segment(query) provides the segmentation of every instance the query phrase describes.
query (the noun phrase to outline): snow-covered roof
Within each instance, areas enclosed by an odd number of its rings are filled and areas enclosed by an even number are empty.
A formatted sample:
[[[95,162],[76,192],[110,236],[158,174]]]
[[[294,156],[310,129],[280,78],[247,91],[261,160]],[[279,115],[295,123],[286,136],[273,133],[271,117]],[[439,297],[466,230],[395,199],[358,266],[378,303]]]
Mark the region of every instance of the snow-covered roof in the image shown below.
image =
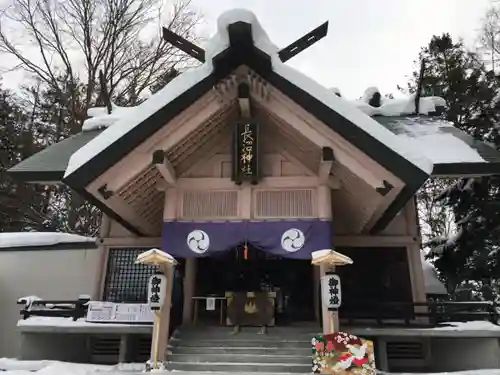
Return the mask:
[[[134,128],[153,115],[166,105],[197,84],[212,73],[213,67],[212,59],[230,46],[228,26],[241,21],[251,25],[252,34],[254,45],[270,57],[273,71],[283,78],[300,88],[373,137],[408,160],[424,172],[430,174],[434,164],[416,147],[409,142],[405,142],[383,127],[355,106],[334,94],[330,90],[281,61],[278,54],[279,48],[273,44],[253,13],[247,10],[235,9],[224,13],[217,20],[217,32],[209,41],[206,46],[206,59],[205,63],[182,74],[172,80],[168,85],[132,110],[127,111],[127,115],[112,122],[113,126],[108,127],[105,131],[73,154],[66,169],[65,178],[72,174],[93,158]]]
[[[446,295],[447,293],[446,287],[444,285],[439,279],[436,270],[432,264],[426,260],[423,252],[421,251],[420,253],[423,272],[425,287],[426,294],[439,295]]]
[[[0,233],[0,249],[9,249],[25,247],[42,247],[46,246],[48,247],[56,245],[86,243],[95,243],[95,239],[90,237],[86,237],[74,234],[54,232],[8,232],[6,233]]]
[[[493,166],[500,162],[500,155],[497,150],[483,142],[476,140],[472,137],[457,128],[450,122],[438,117],[412,116],[399,116],[397,117],[376,117],[376,119],[395,134],[402,140],[409,141],[418,146],[434,164],[433,174],[445,174],[450,165],[457,164],[463,164],[462,173],[455,173],[467,176],[467,165],[481,165],[484,167]],[[477,170],[471,170],[470,174],[477,173]]]

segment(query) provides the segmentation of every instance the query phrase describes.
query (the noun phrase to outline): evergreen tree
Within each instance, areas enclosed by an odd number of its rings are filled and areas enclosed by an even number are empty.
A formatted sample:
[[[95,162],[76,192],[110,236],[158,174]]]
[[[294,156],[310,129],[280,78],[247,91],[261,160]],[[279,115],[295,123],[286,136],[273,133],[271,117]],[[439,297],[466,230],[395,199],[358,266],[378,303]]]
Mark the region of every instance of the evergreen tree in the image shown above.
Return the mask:
[[[44,230],[48,220],[47,203],[50,192],[46,187],[25,184],[14,181],[7,175],[6,170],[23,159],[39,151],[44,147],[45,131],[45,126],[33,120],[23,106],[19,98],[11,92],[0,87],[0,231],[39,230]]]
[[[463,179],[453,182],[443,191],[435,193],[434,201],[440,201],[451,208],[455,217],[456,233],[447,239],[436,239],[431,243],[435,248],[435,266],[447,281],[448,289],[452,293],[464,280],[480,280],[486,285],[494,278],[499,278],[498,229],[500,225],[500,180],[497,176],[471,179]],[[468,52],[461,43],[454,43],[450,35],[445,34],[439,37],[434,36],[428,46],[420,52],[420,61],[425,61],[426,67],[424,77],[424,93],[442,96],[447,102],[447,112],[443,115],[457,127],[479,140],[490,142],[498,148],[500,141],[497,129],[500,104],[498,100],[499,81],[493,72],[487,71],[475,54]],[[410,91],[416,87],[419,72],[415,72],[409,86]],[[485,296],[492,295],[488,292]]]

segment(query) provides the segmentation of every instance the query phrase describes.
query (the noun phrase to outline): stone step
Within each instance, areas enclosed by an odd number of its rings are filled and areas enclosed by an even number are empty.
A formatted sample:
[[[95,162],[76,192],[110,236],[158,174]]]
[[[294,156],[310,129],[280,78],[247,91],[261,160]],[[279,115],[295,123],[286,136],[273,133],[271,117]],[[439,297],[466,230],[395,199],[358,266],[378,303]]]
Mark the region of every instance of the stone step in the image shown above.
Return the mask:
[[[167,370],[173,371],[206,372],[255,373],[311,373],[312,369],[312,364],[305,365],[299,364],[275,363],[268,363],[264,364],[254,363],[213,363],[189,362],[167,362]]]
[[[175,336],[187,336],[185,337],[204,335],[231,335],[234,328],[232,327],[220,327],[212,328],[214,327],[200,328],[187,327],[179,329],[175,332]],[[277,336],[305,335],[309,336],[313,336],[321,333],[321,328],[319,327],[298,328],[290,327],[289,328],[283,327],[268,327],[267,329],[268,335]],[[260,331],[261,327],[242,327],[240,334],[256,334]]]
[[[226,372],[208,372],[202,371],[204,372],[197,372],[196,375],[228,375],[228,373]],[[290,373],[286,373],[272,372],[274,373],[266,372],[259,372],[259,375],[290,375]],[[176,370],[176,375],[193,375],[192,372],[188,371],[178,370],[177,372]],[[240,375],[255,375],[255,373],[241,372],[237,374]],[[313,372],[305,372],[303,373],[294,373],[294,375],[309,375]]]
[[[177,363],[204,363],[208,364],[215,363],[229,363],[236,364],[245,363],[268,364],[288,364],[307,365],[311,366],[312,360],[312,356],[302,355],[269,354],[265,355],[247,354],[216,354],[218,355],[210,354],[171,354],[167,357],[169,361]]]
[[[222,340],[212,339],[186,340],[181,340],[173,338],[170,342],[172,347],[212,347],[216,348],[223,347],[242,347],[265,348],[273,347],[276,348],[296,348],[300,349],[311,348],[310,340],[296,341],[298,340],[268,340],[264,339],[248,341],[250,340],[238,340],[234,339],[230,340],[226,339]]]
[[[298,348],[286,348],[286,352],[283,348],[271,347],[234,347],[230,346],[224,347],[209,347],[183,346],[180,344],[179,346],[175,346],[170,348],[171,354],[190,354],[194,355],[201,354],[210,354],[212,355],[229,354],[237,356],[242,354],[265,355],[277,355],[286,353],[287,355],[310,356],[312,355],[312,351],[310,347]]]
[[[314,336],[314,334],[300,334],[278,335],[272,334],[264,335],[260,335],[249,333],[242,333],[235,335],[221,333],[217,334],[206,334],[188,335],[175,335],[171,338],[179,340],[218,340],[239,341],[243,340],[250,341],[261,341],[265,340],[274,341],[299,341],[310,342]]]

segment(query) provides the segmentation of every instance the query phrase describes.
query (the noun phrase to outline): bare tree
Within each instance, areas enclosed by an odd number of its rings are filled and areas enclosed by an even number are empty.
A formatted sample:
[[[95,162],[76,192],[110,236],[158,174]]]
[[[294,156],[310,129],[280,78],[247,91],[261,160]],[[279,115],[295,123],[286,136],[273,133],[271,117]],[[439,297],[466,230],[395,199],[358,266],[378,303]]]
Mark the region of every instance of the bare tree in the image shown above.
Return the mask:
[[[423,245],[424,249],[432,246],[436,239],[446,239],[450,237],[455,230],[454,215],[451,209],[442,202],[437,200],[440,194],[446,189],[453,184],[454,181],[441,179],[429,179],[419,191],[417,195],[417,209]]]
[[[482,26],[479,35],[479,40],[481,48],[484,52],[485,55],[489,56],[489,64],[491,64],[491,68],[494,72],[500,55],[500,9],[498,5],[492,5],[487,11],[482,21]]]
[[[50,127],[51,133],[46,138],[45,146],[58,141],[71,134],[79,132],[86,117],[88,108],[97,104],[100,96],[99,71],[103,71],[110,97],[124,105],[135,105],[151,88],[156,89],[173,70],[179,70],[191,62],[187,56],[162,39],[161,27],[166,27],[189,40],[195,39],[195,27],[200,20],[199,14],[191,9],[190,0],[172,0],[168,5],[159,0],[8,0],[8,5],[0,12],[0,53],[16,62],[14,67],[28,72],[37,82],[36,96],[29,95],[33,110],[42,121],[39,129]],[[96,214],[96,209],[83,200],[79,195],[64,187],[47,190],[47,207],[42,210],[38,209],[28,215],[34,227],[35,222],[44,227],[92,235],[97,227],[100,215]],[[43,103],[39,97],[40,87],[43,87],[44,97]],[[30,123],[35,124],[34,117]]]
[[[187,39],[194,40],[195,28],[201,17],[190,8],[190,0],[173,0],[169,13],[161,0],[11,0],[0,19],[0,51],[16,58],[19,67],[34,75],[58,93],[61,105],[67,109],[75,125],[71,131],[78,131],[89,107],[95,103],[98,95],[98,73],[101,68],[109,87],[110,95],[121,99],[122,103],[133,104],[170,69],[187,62],[187,56],[161,39],[161,26],[165,26]],[[85,95],[81,96],[76,87],[83,84],[85,88]],[[167,12],[167,17],[161,17]]]

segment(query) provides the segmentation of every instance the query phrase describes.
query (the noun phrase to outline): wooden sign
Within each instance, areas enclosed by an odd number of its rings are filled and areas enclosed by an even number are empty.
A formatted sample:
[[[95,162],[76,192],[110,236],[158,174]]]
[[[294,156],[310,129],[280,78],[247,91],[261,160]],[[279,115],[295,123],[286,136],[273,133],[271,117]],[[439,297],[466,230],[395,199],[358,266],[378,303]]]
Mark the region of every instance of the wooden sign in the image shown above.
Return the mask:
[[[119,303],[95,301],[89,301],[88,310],[86,318],[86,321],[92,323],[114,323],[149,324],[153,323],[153,314],[151,309],[148,304],[132,303]]]
[[[312,369],[314,373],[341,375],[375,375],[377,372],[375,363],[374,346],[372,341],[363,339],[345,332],[338,332],[333,334],[317,336],[312,339],[313,368]]]
[[[253,185],[257,183],[260,177],[259,152],[259,128],[258,123],[252,120],[242,120],[236,124],[234,132],[232,165],[233,169],[232,179],[236,184],[240,184],[244,181],[250,181]]]
[[[342,300],[341,288],[340,277],[335,274],[328,274],[321,277],[321,287],[322,299],[324,306],[331,310],[335,310],[339,308],[341,304]]]

